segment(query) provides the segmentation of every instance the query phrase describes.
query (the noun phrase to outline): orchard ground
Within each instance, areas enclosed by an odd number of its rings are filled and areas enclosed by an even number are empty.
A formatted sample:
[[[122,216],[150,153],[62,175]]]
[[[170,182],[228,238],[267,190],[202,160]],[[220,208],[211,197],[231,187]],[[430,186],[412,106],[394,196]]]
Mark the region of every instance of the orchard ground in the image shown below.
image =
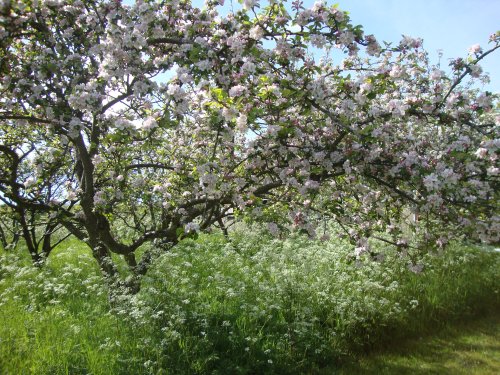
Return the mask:
[[[404,256],[389,247],[375,246],[375,252],[386,254],[384,260],[356,259],[348,242],[335,235],[325,242],[294,233],[287,239],[276,239],[257,226],[240,226],[226,237],[217,233],[184,240],[169,252],[156,258],[149,273],[143,278],[141,291],[136,295],[116,294],[112,297],[89,250],[77,240],[68,240],[58,247],[42,268],[33,267],[21,247],[15,253],[2,251],[0,259],[0,314],[4,318],[0,330],[0,374],[281,374],[384,373],[494,373],[498,364],[498,326],[500,254],[492,248],[455,244],[441,253],[433,253],[417,259],[422,271],[415,274],[413,254]],[[128,269],[124,263],[119,263],[122,277],[127,277]]]

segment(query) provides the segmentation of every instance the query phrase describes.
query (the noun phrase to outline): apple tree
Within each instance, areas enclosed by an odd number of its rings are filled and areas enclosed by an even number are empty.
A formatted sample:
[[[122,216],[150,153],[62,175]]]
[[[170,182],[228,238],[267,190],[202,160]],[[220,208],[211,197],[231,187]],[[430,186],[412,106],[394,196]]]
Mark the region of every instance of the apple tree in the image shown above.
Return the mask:
[[[174,245],[182,238],[218,226],[224,229],[227,216],[241,215],[268,221],[272,233],[290,224],[315,236],[315,219],[327,216],[338,223],[355,244],[357,257],[370,250],[369,238],[378,238],[402,248],[443,246],[449,238],[465,236],[487,242],[498,242],[500,236],[498,159],[500,118],[496,95],[479,90],[480,83],[488,79],[479,62],[499,48],[500,34],[491,35],[489,47],[472,46],[467,57],[451,61],[448,73],[430,62],[421,40],[405,36],[397,45],[383,44],[351,22],[347,13],[321,1],[306,9],[301,2],[243,0],[242,9],[227,13],[221,1],[208,0],[200,10],[188,1],[138,1],[130,7],[118,0],[25,0],[0,3],[0,198],[15,220],[32,256],[46,255],[67,233],[87,243],[105,274],[117,274],[110,253],[122,255],[135,275],[145,274],[152,255],[147,252],[138,260],[135,252],[148,242],[161,249]]]

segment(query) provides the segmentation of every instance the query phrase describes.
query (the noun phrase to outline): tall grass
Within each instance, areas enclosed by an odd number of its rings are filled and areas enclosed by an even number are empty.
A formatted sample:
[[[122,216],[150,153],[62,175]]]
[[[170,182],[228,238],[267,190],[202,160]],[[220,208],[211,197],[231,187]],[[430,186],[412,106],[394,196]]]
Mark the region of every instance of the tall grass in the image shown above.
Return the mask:
[[[159,257],[145,278],[140,293],[134,296],[123,295],[110,301],[108,291],[88,251],[76,242],[68,243],[51,257],[43,269],[35,268],[13,254],[1,254],[0,264],[0,374],[257,374],[316,373],[323,367],[335,368],[345,358],[368,348],[438,328],[443,321],[500,307],[497,282],[500,268],[499,254],[470,246],[455,245],[442,254],[427,255],[421,259],[422,273],[411,272],[408,259],[388,248],[378,249],[386,255],[382,262],[352,258],[352,246],[336,238],[327,242],[312,241],[303,236],[293,235],[285,240],[276,240],[260,230],[246,227],[231,234],[229,240],[218,234],[200,236],[198,240],[185,240],[171,251]]]

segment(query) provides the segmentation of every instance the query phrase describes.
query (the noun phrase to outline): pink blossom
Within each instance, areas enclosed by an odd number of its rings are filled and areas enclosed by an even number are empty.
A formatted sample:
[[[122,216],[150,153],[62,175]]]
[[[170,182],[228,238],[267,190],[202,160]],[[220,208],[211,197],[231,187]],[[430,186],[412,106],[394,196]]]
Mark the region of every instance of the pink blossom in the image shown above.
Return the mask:
[[[475,44],[470,47],[469,48],[469,53],[474,54],[481,53],[482,51],[482,49],[480,45],[479,44]]]
[[[243,95],[246,91],[246,87],[241,85],[238,85],[231,87],[229,91],[229,96],[232,97],[237,97]]]

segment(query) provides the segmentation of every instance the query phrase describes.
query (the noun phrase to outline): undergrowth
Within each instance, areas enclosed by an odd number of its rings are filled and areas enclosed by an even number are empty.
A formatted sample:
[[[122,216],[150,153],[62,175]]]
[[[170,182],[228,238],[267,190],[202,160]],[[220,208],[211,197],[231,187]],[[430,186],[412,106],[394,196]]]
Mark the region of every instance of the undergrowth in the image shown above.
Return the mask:
[[[438,329],[445,321],[461,318],[500,307],[497,281],[500,268],[500,254],[477,247],[455,244],[442,253],[424,255],[419,261],[418,273],[408,258],[389,248],[376,249],[385,256],[383,260],[356,259],[349,244],[337,238],[325,242],[312,240],[298,234],[278,241],[259,229],[243,228],[232,233],[229,240],[220,234],[203,235],[196,240],[185,240],[169,252],[159,257],[143,280],[141,291],[136,295],[120,295],[110,299],[110,293],[87,249],[77,242],[68,241],[53,254],[42,268],[32,267],[22,256],[3,252],[0,257],[0,374],[283,374],[316,373],[325,367],[335,368],[352,355],[414,335]]]

